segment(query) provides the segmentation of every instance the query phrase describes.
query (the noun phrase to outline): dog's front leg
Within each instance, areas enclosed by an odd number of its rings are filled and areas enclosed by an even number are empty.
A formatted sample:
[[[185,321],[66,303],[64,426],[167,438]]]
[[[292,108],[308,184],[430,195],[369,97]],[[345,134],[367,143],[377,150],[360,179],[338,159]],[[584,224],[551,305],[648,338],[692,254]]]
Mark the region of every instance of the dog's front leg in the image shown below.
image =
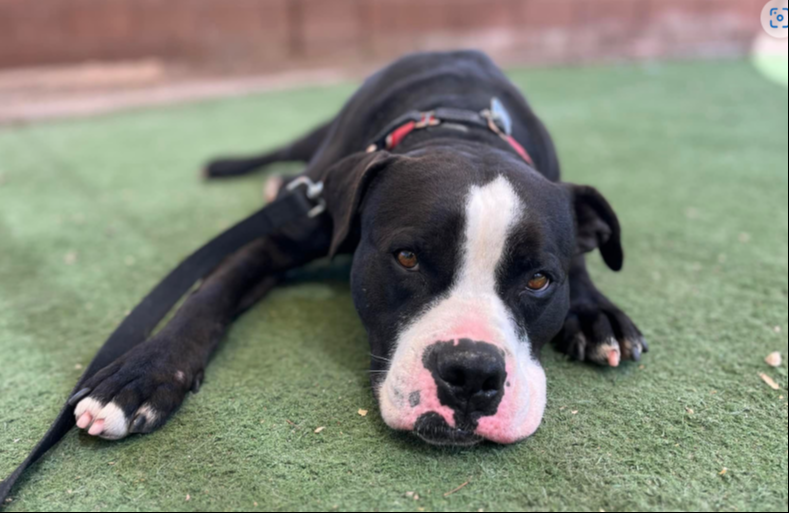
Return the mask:
[[[255,242],[228,259],[189,297],[170,323],[148,341],[132,350],[89,380],[84,390],[75,396],[77,426],[92,435],[115,441],[135,433],[149,433],[161,427],[181,404],[189,391],[197,392],[201,385],[205,367],[228,327],[236,317],[273,287],[282,273],[325,255],[328,251],[329,241],[322,228],[316,225],[309,230],[300,229],[292,233]]]
[[[573,263],[570,274],[571,308],[562,331],[555,341],[557,349],[579,361],[588,361],[603,365],[617,367],[622,360],[639,361],[642,353],[648,352],[648,346],[640,331],[633,321],[603,294],[597,289],[588,273],[584,256],[579,256]]]

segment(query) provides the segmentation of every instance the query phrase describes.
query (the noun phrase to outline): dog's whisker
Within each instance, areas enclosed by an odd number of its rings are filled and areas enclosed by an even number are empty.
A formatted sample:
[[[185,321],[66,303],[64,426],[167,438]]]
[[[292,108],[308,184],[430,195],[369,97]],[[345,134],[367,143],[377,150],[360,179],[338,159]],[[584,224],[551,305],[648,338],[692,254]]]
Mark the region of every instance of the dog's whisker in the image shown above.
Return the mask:
[[[372,359],[387,363],[392,363],[392,361],[391,359],[380,356],[375,355],[371,353],[369,353],[369,355]]]

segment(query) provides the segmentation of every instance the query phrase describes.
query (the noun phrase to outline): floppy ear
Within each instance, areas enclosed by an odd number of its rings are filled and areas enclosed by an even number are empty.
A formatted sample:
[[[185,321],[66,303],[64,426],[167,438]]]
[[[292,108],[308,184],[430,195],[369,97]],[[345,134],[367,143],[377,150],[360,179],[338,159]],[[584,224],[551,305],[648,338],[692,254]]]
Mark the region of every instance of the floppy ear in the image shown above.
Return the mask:
[[[390,160],[391,155],[383,150],[372,154],[360,153],[348,157],[331,167],[327,173],[324,182],[324,195],[327,205],[327,210],[333,221],[333,231],[330,256],[334,257],[348,241],[356,225],[358,212],[366,191],[370,183],[377,174]]]
[[[579,255],[590,252],[599,248],[603,258],[608,267],[615,271],[621,271],[624,261],[624,255],[621,243],[621,228],[618,218],[607,200],[595,188],[587,186],[568,185],[572,198],[576,221],[577,249]]]

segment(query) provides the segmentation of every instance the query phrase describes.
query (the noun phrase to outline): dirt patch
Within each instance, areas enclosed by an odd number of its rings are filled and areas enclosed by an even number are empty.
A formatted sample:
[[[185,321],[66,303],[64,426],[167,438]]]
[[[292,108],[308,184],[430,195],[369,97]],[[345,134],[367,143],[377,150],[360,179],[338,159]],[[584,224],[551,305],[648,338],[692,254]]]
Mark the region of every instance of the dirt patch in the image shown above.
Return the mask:
[[[137,62],[116,64],[101,64],[97,63],[75,66],[32,69],[0,73],[0,94],[3,98],[0,108],[0,124],[14,124],[65,118],[86,117],[133,109],[185,103],[316,85],[333,85],[348,79],[350,75],[334,69],[297,70],[268,75],[224,76],[195,74],[182,69],[167,66],[155,59]]]

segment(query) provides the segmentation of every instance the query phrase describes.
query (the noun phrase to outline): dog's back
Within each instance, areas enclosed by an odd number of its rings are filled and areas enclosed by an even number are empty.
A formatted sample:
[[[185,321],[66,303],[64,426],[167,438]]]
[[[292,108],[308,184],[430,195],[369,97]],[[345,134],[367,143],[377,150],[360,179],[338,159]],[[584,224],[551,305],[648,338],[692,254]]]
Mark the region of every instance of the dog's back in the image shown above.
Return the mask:
[[[348,102],[334,122],[332,129],[310,165],[310,174],[319,173],[342,158],[364,149],[371,135],[383,130],[391,121],[410,111],[426,112],[440,108],[451,108],[479,112],[489,107],[492,98],[498,98],[509,112],[513,119],[512,135],[525,146],[540,172],[553,181],[558,181],[560,176],[558,158],[547,130],[533,112],[523,95],[492,60],[481,51],[468,51],[421,53],[406,56],[370,77]]]

